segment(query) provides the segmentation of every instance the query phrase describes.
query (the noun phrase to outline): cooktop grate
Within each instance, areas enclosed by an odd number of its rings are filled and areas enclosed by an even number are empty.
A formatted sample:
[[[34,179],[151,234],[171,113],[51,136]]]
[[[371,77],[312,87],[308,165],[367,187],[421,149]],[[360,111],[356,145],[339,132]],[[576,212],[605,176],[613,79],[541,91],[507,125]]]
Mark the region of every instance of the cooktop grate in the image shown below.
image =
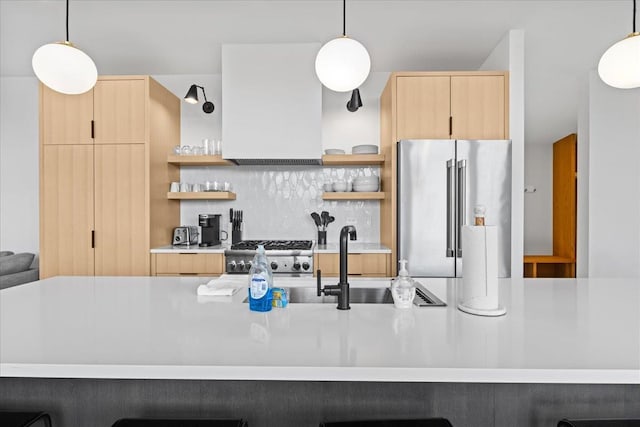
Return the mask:
[[[266,250],[310,250],[312,247],[312,241],[308,240],[245,240],[232,244],[231,250],[253,250],[257,249],[258,245],[263,245]]]

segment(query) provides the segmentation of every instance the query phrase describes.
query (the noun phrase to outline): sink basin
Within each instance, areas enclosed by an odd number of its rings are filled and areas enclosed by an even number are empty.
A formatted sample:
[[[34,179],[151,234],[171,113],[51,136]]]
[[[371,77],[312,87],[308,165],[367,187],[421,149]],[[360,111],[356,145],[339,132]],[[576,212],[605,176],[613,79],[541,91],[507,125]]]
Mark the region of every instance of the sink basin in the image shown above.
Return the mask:
[[[393,299],[389,288],[370,288],[350,287],[350,304],[393,304]],[[300,303],[322,304],[326,303],[333,304],[337,304],[337,296],[317,296],[317,291],[315,287],[296,287],[287,289],[288,301],[293,304]],[[422,307],[431,306],[446,306],[446,304],[419,284],[416,289],[416,296],[414,300],[414,305]],[[243,302],[248,302],[247,298]]]
[[[393,299],[389,288],[357,288],[351,287],[349,293],[349,299],[351,304],[358,304],[362,303],[375,304],[393,304]],[[316,288],[289,288],[289,303],[328,303],[337,304],[337,296],[324,296],[318,297]]]

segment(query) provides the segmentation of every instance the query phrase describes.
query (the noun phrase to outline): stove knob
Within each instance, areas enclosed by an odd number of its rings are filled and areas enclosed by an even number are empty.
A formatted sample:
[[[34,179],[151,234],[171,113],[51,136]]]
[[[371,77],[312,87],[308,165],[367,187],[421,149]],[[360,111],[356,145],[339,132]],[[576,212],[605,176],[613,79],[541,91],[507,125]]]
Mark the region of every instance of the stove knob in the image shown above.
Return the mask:
[[[229,261],[231,262],[227,263],[227,270],[230,271],[235,271],[236,267],[236,262],[234,261]]]
[[[246,268],[248,272],[250,270],[252,266],[252,262],[250,261],[246,264]]]
[[[305,270],[309,270],[310,266],[311,265],[307,262],[303,262],[302,264],[302,268]]]
[[[237,271],[244,271],[245,269],[245,263],[242,259],[241,261],[239,261],[237,269],[239,270]]]
[[[297,261],[296,260],[293,264],[293,269],[295,270],[299,270],[300,268],[301,267],[299,262]]]
[[[270,265],[272,270],[277,270],[278,268],[278,263],[274,261],[272,261]]]

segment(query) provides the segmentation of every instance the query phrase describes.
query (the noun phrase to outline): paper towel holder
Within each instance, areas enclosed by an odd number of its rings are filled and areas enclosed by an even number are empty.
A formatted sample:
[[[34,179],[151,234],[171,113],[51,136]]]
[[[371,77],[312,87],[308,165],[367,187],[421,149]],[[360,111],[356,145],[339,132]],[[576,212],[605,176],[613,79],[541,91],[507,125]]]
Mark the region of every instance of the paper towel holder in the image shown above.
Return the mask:
[[[494,317],[506,315],[506,308],[499,304],[498,296],[499,290],[497,277],[498,273],[497,260],[497,226],[462,226],[462,246],[468,248],[464,251],[468,258],[463,260],[463,272],[462,285],[457,306],[460,310],[469,314]],[[474,254],[470,258],[469,254]]]

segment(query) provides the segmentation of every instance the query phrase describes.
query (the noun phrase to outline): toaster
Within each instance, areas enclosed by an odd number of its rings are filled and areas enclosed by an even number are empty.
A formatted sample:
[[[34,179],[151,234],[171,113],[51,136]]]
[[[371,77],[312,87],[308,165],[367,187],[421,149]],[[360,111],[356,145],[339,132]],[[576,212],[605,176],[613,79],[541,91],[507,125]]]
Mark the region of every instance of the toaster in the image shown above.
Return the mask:
[[[199,234],[197,226],[182,226],[174,228],[172,244],[181,246],[184,245],[198,245],[198,236]]]

